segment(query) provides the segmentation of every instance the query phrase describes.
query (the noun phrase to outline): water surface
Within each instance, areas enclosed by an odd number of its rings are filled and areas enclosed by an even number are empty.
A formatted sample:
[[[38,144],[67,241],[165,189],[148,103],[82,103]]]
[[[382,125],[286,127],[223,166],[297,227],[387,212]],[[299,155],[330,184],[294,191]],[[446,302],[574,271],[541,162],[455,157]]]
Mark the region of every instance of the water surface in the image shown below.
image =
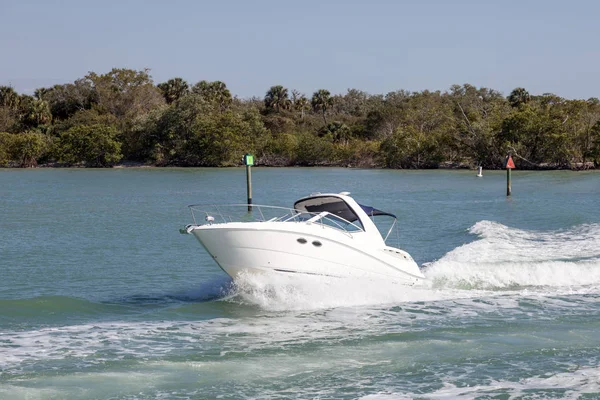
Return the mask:
[[[253,173],[254,203],[291,207],[295,200],[312,192],[349,191],[359,201],[399,215],[401,246],[412,254],[430,280],[423,288],[408,288],[384,282],[323,281],[313,278],[260,278],[248,276],[234,286],[192,237],[179,234],[178,229],[192,220],[185,206],[196,203],[237,203],[246,201],[244,169],[125,169],[95,170],[73,169],[0,170],[0,399],[109,399],[302,398],[353,399],[456,398],[600,398],[600,174],[592,172],[513,172],[513,197],[505,198],[505,173],[484,171],[484,178],[477,178],[474,171],[409,171],[300,168],[254,168]]]

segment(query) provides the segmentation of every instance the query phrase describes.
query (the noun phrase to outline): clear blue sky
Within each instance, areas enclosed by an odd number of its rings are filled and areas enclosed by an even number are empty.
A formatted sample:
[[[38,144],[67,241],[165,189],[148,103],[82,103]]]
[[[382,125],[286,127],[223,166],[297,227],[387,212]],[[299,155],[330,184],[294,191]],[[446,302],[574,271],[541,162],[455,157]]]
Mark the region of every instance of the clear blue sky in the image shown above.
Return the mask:
[[[337,1],[325,0],[277,1],[111,0],[97,1],[75,0],[0,0],[0,85],[11,84],[17,91],[30,93],[37,87],[70,82],[91,72],[104,73],[115,67],[139,69],[149,68],[156,84],[178,75],[192,84],[200,80],[223,80],[238,97],[263,96],[270,86],[279,84],[309,94],[322,87],[334,93],[344,93],[349,88],[357,88],[373,94],[399,90],[445,90],[455,83],[489,87],[507,94],[515,87],[524,87],[534,95],[549,92],[568,98],[600,97],[600,1],[506,1],[437,1],[431,0],[415,1]]]

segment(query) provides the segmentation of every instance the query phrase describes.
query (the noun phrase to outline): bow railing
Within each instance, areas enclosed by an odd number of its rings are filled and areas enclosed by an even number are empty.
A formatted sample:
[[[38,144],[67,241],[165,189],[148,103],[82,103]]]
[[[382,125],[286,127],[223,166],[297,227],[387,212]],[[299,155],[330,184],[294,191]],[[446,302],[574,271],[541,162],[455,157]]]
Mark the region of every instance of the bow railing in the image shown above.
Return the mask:
[[[310,212],[282,207],[261,205],[235,204],[219,205],[211,204],[205,205],[203,204],[189,205],[193,221],[196,226],[207,224],[217,224],[235,222],[269,222],[292,223],[303,223],[316,224],[340,230],[351,235],[352,232],[360,232],[364,231],[362,227],[326,211],[322,212]],[[249,207],[253,210],[248,212]]]

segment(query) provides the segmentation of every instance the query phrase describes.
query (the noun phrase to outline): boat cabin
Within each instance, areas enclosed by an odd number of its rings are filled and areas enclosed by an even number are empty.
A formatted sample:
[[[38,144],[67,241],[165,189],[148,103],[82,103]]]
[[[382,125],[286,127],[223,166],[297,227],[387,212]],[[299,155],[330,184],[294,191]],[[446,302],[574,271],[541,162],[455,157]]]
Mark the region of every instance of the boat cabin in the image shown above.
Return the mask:
[[[379,231],[373,222],[370,217],[384,215],[396,219],[396,215],[383,211],[379,210],[373,207],[359,204],[352,198],[348,196],[349,192],[343,192],[339,194],[316,194],[300,199],[294,203],[294,209],[301,212],[308,212],[314,215],[325,212],[329,213],[328,218],[335,217],[339,217],[348,231],[357,232],[363,231],[369,237],[378,242],[384,241]]]

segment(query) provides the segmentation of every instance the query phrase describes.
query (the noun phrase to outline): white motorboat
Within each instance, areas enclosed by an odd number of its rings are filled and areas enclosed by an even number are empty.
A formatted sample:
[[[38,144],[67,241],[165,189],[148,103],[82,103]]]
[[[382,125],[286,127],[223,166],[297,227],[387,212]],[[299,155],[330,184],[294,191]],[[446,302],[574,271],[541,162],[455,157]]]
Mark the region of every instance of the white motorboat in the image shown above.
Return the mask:
[[[373,279],[381,279],[411,285],[425,279],[418,266],[406,251],[385,244],[396,224],[396,217],[392,214],[359,204],[347,192],[337,193],[316,193],[296,201],[292,209],[268,206],[242,204],[234,205],[189,205],[194,222],[180,231],[194,235],[221,268],[234,279],[243,271],[254,273],[300,274]],[[384,239],[373,219],[378,216],[385,216],[394,220]],[[242,218],[232,218],[232,210],[243,210]],[[204,223],[197,222],[201,216]]]

